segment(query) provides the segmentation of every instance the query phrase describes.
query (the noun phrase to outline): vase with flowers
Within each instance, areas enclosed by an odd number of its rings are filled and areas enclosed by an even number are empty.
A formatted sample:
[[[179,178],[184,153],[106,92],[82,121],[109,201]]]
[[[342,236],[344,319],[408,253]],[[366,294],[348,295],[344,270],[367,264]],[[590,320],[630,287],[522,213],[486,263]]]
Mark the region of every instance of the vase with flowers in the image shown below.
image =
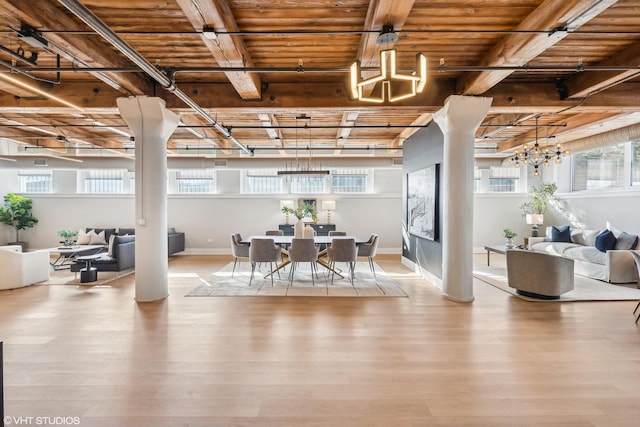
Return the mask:
[[[504,236],[506,240],[505,247],[509,249],[509,248],[513,248],[513,239],[517,236],[516,232],[509,228],[505,228],[504,230],[503,228],[503,236]]]

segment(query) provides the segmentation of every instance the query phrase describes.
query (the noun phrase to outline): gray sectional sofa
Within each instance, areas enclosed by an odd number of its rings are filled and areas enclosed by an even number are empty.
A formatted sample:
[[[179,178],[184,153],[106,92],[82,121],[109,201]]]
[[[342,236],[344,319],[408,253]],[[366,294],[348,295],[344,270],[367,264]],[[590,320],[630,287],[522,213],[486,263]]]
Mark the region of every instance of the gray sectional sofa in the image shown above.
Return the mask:
[[[548,227],[546,237],[529,237],[529,250],[546,253],[569,258],[574,260],[574,273],[610,283],[631,283],[638,282],[638,270],[630,251],[635,249],[637,244],[637,236],[615,230],[611,230],[615,238],[612,247],[603,251],[597,247],[596,239],[604,230],[570,229],[570,241],[554,241],[552,234],[552,227]]]
[[[104,230],[107,242],[113,235],[113,241],[112,245],[106,245],[104,254],[99,258],[92,260],[92,267],[96,268],[98,272],[102,271],[111,272],[120,272],[135,267],[135,228],[129,228],[110,228],[104,229],[96,228],[94,230],[98,233]],[[176,232],[174,228],[168,228],[168,257],[185,250],[185,234],[182,232]],[[78,272],[85,267],[85,262],[77,262],[71,265],[71,271]],[[87,228],[88,232],[92,228]]]

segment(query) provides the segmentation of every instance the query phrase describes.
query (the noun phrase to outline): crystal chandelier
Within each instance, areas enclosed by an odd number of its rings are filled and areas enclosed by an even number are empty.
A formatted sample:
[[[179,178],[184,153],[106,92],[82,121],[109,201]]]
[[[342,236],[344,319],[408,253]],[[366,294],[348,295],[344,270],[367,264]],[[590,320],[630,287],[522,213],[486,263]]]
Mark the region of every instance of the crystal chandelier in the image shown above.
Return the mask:
[[[551,160],[555,159],[555,163],[562,163],[562,157],[570,154],[570,150],[562,150],[560,143],[553,147],[546,146],[542,147],[539,145],[538,136],[538,122],[539,116],[535,116],[535,142],[532,146],[523,145],[522,150],[516,150],[513,156],[509,158],[509,162],[514,163],[515,168],[519,168],[521,165],[531,165],[534,169],[534,176],[540,176],[540,165],[549,166]]]

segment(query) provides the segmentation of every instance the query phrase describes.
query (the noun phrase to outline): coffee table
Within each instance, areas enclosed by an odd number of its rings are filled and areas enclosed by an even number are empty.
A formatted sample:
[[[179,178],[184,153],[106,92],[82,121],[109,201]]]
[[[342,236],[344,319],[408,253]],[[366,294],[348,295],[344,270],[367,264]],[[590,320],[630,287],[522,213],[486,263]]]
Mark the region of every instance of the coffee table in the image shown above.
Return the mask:
[[[108,247],[103,245],[78,245],[74,246],[65,246],[50,248],[49,252],[53,254],[57,254],[58,256],[54,261],[50,263],[54,270],[59,270],[67,268],[80,256],[87,255],[92,255],[103,251]]]
[[[506,254],[507,248],[503,245],[488,245],[483,248],[487,251],[487,266],[490,266],[490,253],[492,252],[500,254]],[[511,249],[513,248],[508,248]]]

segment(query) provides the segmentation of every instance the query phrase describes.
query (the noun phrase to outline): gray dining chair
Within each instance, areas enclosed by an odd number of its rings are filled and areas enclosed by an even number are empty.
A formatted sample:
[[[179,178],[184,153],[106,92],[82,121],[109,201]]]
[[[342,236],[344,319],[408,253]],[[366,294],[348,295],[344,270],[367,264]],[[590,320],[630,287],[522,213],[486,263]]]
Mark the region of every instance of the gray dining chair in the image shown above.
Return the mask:
[[[283,236],[284,234],[285,233],[281,230],[267,230],[265,233],[266,236]]]
[[[347,234],[346,232],[342,231],[329,231],[328,234],[328,236],[346,236]]]
[[[354,281],[354,276],[355,264],[357,257],[357,248],[354,238],[341,238],[339,239],[333,239],[327,250],[327,258],[329,262],[329,266],[331,271],[331,285],[333,285],[335,273],[335,262],[344,262],[348,264],[349,269],[350,281],[353,287]]]
[[[373,258],[376,255],[379,238],[379,234],[371,234],[368,241],[359,245],[358,246],[358,257],[368,257],[369,266],[375,278],[376,276]]]
[[[253,238],[249,250],[249,260],[251,264],[251,275],[249,283],[250,286],[254,276],[255,268],[257,263],[269,263],[271,282],[272,286],[274,285],[273,278],[273,270],[274,272],[273,264],[278,262],[280,259],[280,248],[276,246],[272,238]],[[279,276],[279,269],[278,274]]]
[[[314,239],[294,238],[289,248],[288,253],[289,259],[291,263],[291,267],[289,275],[289,285],[292,285],[296,267],[299,262],[309,262],[311,267],[311,277],[313,286],[315,286],[314,271],[317,277],[317,262],[319,250],[315,243]]]
[[[232,254],[234,257],[234,263],[231,277],[233,277],[238,260],[243,259],[249,259],[249,251],[250,245],[241,243],[242,239],[241,235],[238,233],[234,233],[230,235],[231,242],[231,246]]]
[[[638,272],[639,277],[640,275],[640,255],[639,253],[632,250],[630,252],[636,264],[636,265]],[[634,316],[640,307],[640,301],[639,301],[636,306],[633,312]],[[636,318],[635,323],[637,324],[640,319],[640,314],[639,312]]]

